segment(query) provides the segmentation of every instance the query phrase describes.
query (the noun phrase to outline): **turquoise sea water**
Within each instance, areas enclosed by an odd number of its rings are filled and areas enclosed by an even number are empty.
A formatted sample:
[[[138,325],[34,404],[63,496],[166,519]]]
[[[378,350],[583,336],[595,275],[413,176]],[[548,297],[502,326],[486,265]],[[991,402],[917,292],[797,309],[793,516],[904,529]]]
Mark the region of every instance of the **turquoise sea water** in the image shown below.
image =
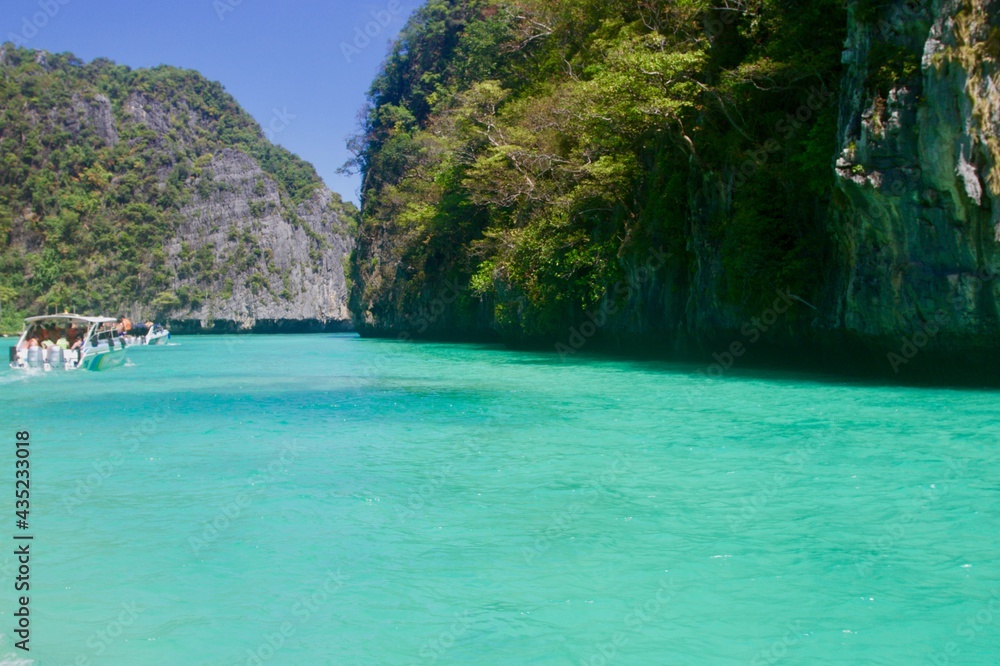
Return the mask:
[[[132,350],[129,366],[106,373],[0,374],[5,503],[9,508],[0,540],[14,535],[14,431],[29,429],[32,439],[31,657],[38,666],[478,664],[1000,664],[1000,411],[997,392],[871,386],[772,373],[738,373],[713,381],[689,366],[581,359],[480,347],[362,340],[352,336],[225,337],[175,339],[175,347]],[[14,546],[0,554],[0,664],[30,656],[12,649]]]

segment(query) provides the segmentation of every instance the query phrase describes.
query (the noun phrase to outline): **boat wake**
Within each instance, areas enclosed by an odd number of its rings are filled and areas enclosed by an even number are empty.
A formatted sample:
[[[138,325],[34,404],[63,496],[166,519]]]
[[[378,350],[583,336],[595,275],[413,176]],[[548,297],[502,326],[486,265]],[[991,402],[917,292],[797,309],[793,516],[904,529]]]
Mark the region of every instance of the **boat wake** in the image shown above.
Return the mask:
[[[44,374],[44,370],[32,368],[0,375],[0,386],[12,384],[19,382],[25,381],[32,377]],[[2,666],[2,662],[0,662],[0,666]]]

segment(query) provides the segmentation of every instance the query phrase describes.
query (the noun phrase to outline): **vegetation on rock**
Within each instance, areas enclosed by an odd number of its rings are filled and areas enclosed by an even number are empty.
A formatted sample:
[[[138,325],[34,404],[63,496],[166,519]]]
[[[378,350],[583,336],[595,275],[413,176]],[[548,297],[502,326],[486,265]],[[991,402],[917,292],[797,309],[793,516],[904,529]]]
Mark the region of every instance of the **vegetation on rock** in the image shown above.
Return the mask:
[[[120,313],[128,304],[145,303],[164,313],[183,306],[195,306],[219,294],[212,291],[226,277],[222,271],[242,261],[246,270],[268,263],[251,235],[243,240],[241,256],[218,257],[211,246],[182,247],[179,265],[168,259],[167,246],[183,220],[182,209],[196,197],[204,199],[228,186],[215,180],[209,163],[223,150],[236,150],[252,158],[277,186],[285,218],[295,215],[296,207],[309,199],[322,183],[311,165],[265,138],[258,124],[217,84],[192,71],[167,67],[133,70],[101,58],[86,64],[70,54],[53,54],[6,45],[0,48],[0,304],[3,330],[17,330],[22,313],[65,311]],[[352,206],[334,199],[345,220],[353,218]]]
[[[399,329],[448,283],[470,287],[441,321],[458,328],[496,327],[516,337],[552,336],[594,308],[651,249],[663,250],[682,283],[699,269],[694,244],[707,243],[723,268],[722,303],[747,309],[772,299],[776,284],[808,297],[820,288],[829,244],[820,209],[831,200],[837,125],[836,96],[846,24],[845,1],[739,0],[727,3],[688,0],[429,0],[409,22],[372,86],[364,128],[354,141],[357,168],[363,173],[363,220],[351,265],[351,310],[358,326],[371,332]]]

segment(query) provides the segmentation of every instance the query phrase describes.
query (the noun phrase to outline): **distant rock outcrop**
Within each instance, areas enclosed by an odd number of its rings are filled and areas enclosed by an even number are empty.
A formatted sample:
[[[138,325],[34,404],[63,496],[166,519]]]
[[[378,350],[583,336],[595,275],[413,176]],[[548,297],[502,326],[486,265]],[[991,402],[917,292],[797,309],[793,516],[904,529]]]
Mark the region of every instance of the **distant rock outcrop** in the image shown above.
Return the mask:
[[[0,274],[0,293],[7,329],[24,312],[71,310],[165,320],[186,331],[312,331],[350,328],[343,263],[350,252],[357,211],[324,186],[312,166],[267,140],[260,128],[221,87],[194,72],[165,67],[136,71],[101,59],[87,64],[67,54],[50,54],[4,45],[0,50]]]
[[[212,182],[215,186],[205,195],[198,193],[181,209],[182,219],[175,238],[166,247],[171,264],[179,269],[183,266],[186,248],[211,248],[216,257],[225,261],[240,262],[261,253],[267,272],[253,272],[248,280],[235,281],[227,287],[226,298],[218,302],[203,303],[188,316],[202,321],[231,320],[250,330],[261,320],[310,320],[345,322],[349,319],[345,301],[346,287],[342,262],[352,247],[340,217],[340,206],[328,189],[320,188],[295,208],[294,215],[284,214],[279,189],[250,156],[236,150],[226,149],[213,157],[205,169],[213,174]],[[198,277],[182,272],[178,287],[198,288]]]

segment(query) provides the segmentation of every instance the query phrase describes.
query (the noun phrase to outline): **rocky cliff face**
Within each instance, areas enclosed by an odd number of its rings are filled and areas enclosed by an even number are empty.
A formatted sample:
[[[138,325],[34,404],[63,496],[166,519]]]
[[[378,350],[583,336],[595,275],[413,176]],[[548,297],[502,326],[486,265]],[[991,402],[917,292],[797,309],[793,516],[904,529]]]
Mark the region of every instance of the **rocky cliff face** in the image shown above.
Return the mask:
[[[935,0],[931,2],[896,2],[884,13],[862,20],[860,2],[851,7],[850,31],[843,58],[848,65],[843,89],[836,173],[841,205],[832,212],[831,228],[836,230],[840,263],[834,286],[833,309],[824,324],[893,347],[902,338],[928,339],[928,347],[973,353],[997,348],[1000,343],[1000,320],[998,316],[1000,251],[1000,3],[990,0]],[[912,75],[887,87],[879,78],[880,71],[912,61]]]
[[[68,54],[55,54],[0,47],[0,239],[0,296],[9,315],[12,304],[23,314],[43,311],[74,310],[170,321],[176,331],[273,331],[350,329],[343,262],[351,250],[355,210],[324,186],[310,165],[267,140],[260,128],[221,87],[192,72],[165,67],[134,71],[103,60],[85,64]]]
[[[466,262],[426,261],[414,248],[434,245],[436,235],[413,244],[407,234],[425,233],[418,225],[395,230],[383,220],[365,223],[356,262],[351,309],[363,333],[479,337],[492,332],[513,342],[542,342],[568,350],[602,344],[630,351],[644,346],[657,353],[728,353],[733,344],[753,356],[827,362],[837,368],[854,360],[888,373],[953,364],[997,374],[1000,343],[1000,57],[1000,2],[996,0],[847,0],[847,12],[836,17],[847,22],[840,67],[834,66],[786,85],[767,77],[740,91],[746,102],[727,102],[736,95],[706,97],[698,115],[686,119],[694,140],[682,160],[669,157],[670,144],[647,162],[635,199],[645,202],[625,209],[622,236],[642,238],[614,256],[621,280],[607,286],[597,305],[548,311],[555,323],[533,340],[519,316],[530,309],[523,291],[505,301],[511,267],[529,266],[529,288],[559,288],[542,280],[543,263],[508,261],[491,276],[475,266],[491,247],[490,236],[517,243],[522,229],[488,231],[486,242],[473,237]],[[712,56],[730,70],[725,76],[750,78],[773,63],[762,60],[733,64],[741,43],[735,33],[753,34],[742,4],[704,19]],[[445,265],[460,287],[451,297],[443,279],[425,277],[435,265]],[[378,177],[393,176],[377,150],[369,157]],[[600,228],[596,224],[578,232],[592,244]],[[749,108],[766,114],[777,105],[777,117],[751,118]],[[718,145],[743,146],[718,158]],[[461,276],[480,271],[467,288]],[[481,288],[484,275],[501,287]],[[419,256],[423,264],[407,265],[406,256]],[[458,222],[446,231],[461,239]],[[552,99],[543,103],[559,108],[566,100]],[[506,117],[498,112],[489,120],[499,125]],[[809,162],[792,179],[791,168]],[[430,122],[446,125],[446,113]],[[487,295],[476,305],[476,289]],[[530,205],[517,211],[527,219]]]
[[[327,322],[336,330],[349,321],[343,263],[352,246],[339,206],[328,188],[319,188],[290,214],[284,213],[278,187],[250,156],[229,148],[211,158],[204,171],[212,174],[209,188],[197,188],[205,176],[191,180],[196,194],[181,210],[181,220],[175,235],[166,247],[170,265],[178,276],[177,289],[197,289],[201,283],[199,276],[186,269],[193,255],[211,248],[218,277],[213,287],[220,289],[223,299],[206,301],[173,315],[175,319],[198,320],[205,327],[221,321],[227,330],[234,324],[241,329],[294,328],[297,321],[307,330],[316,328],[316,323]]]
[[[900,1],[877,7],[858,1],[848,5],[848,35],[842,58],[845,66],[839,94],[818,87],[799,119],[811,123],[824,105],[839,103],[838,154],[830,158],[837,177],[831,205],[800,210],[803,219],[818,219],[826,228],[830,253],[818,291],[803,298],[790,291],[790,314],[764,324],[757,313],[724,301],[726,270],[712,231],[738,213],[733,187],[739,169],[696,173],[690,188],[690,246],[694,263],[690,283],[675,271],[662,270],[655,280],[641,280],[642,256],[628,260],[629,283],[640,284],[627,311],[650,312],[643,325],[610,324],[618,338],[666,341],[667,349],[716,349],[726,340],[762,339],[784,354],[795,346],[813,356],[870,353],[865,359],[890,370],[906,368],[919,353],[922,364],[957,361],[968,366],[995,366],[990,352],[1000,347],[1000,85],[1000,3],[993,0]],[[775,301],[784,284],[775,284]]]

